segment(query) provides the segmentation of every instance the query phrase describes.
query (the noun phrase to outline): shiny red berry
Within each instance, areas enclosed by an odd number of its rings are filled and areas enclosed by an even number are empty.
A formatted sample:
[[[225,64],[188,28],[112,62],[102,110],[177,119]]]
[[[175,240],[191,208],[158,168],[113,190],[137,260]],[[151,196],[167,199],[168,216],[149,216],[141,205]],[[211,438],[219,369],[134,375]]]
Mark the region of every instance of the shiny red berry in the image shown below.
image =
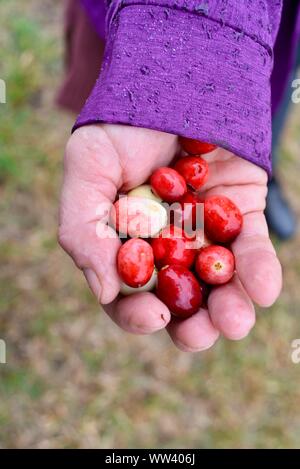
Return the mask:
[[[180,199],[180,203],[182,208],[182,213],[180,218],[179,216],[179,220],[182,224],[182,228],[186,227],[188,228],[192,227],[192,229],[196,229],[203,226],[204,218],[204,201],[203,197],[189,191]]]
[[[185,235],[182,229],[173,225],[170,225],[163,229],[159,236],[159,237],[151,239],[151,244],[153,251],[156,268],[160,269],[167,265],[171,265],[175,264],[190,268],[194,261],[197,252],[196,249],[190,248],[191,243]]]
[[[243,223],[242,214],[236,205],[228,198],[224,196],[214,195],[216,196],[211,196],[206,199],[204,205],[204,228],[208,237],[215,242],[222,243],[230,243],[238,236],[241,231]]]
[[[204,282],[204,281],[198,278],[198,281],[201,289],[202,297],[202,303],[203,305],[207,305],[207,301],[212,287]]]
[[[157,282],[157,296],[169,309],[172,314],[180,318],[186,318],[192,315],[198,311],[202,302],[202,295],[200,286],[193,273],[183,266],[177,265],[171,265],[159,271]]]
[[[209,168],[207,161],[199,156],[187,156],[178,160],[175,165],[174,168],[178,173],[182,175],[186,182],[186,184],[194,190],[198,190],[204,185],[208,178]]]
[[[150,279],[153,273],[154,267],[154,260],[153,251],[150,245],[145,241],[141,239],[130,239],[123,244],[119,250],[117,258],[117,267],[119,275],[125,284],[135,288],[145,285]]]
[[[203,142],[199,140],[186,138],[184,137],[180,137],[179,140],[182,147],[187,153],[194,155],[205,154],[212,151],[216,149],[216,145],[205,142]]]
[[[208,284],[217,285],[227,283],[232,278],[235,267],[235,261],[232,252],[223,246],[211,245],[200,249],[200,250],[196,260],[195,267],[196,272],[199,278]]]
[[[175,170],[171,168],[166,167],[162,167],[155,170],[151,177],[150,182],[151,186],[154,193],[166,202],[171,203],[178,201],[185,193],[187,189],[186,183],[183,177]]]

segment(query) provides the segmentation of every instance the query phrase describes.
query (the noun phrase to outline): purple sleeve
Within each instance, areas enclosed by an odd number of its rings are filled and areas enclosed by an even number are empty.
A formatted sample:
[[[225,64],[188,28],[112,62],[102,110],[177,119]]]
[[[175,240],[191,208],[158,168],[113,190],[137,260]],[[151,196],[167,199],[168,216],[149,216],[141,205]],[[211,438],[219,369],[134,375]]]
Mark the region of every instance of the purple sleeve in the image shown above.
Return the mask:
[[[205,0],[125,0],[113,3],[108,14],[106,49],[102,68],[99,78],[73,129],[84,125],[98,122],[119,123],[158,130],[215,143],[256,164],[270,172],[271,120],[270,80],[273,62],[273,47],[280,20],[282,0],[249,0],[245,3],[238,0]],[[83,0],[87,4],[96,0]]]

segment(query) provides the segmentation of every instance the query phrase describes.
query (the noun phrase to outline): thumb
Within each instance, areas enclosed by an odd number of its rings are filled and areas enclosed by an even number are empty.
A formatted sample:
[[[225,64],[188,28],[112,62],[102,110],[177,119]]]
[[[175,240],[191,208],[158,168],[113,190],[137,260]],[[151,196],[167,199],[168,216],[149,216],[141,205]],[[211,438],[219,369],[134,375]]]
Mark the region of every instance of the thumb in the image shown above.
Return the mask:
[[[61,193],[59,229],[59,243],[73,259],[76,265],[83,270],[90,287],[101,303],[106,304],[114,300],[119,292],[119,280],[116,268],[116,257],[121,243],[117,235],[107,224],[108,215],[121,181],[122,174],[118,156],[104,131],[98,127],[91,140],[90,130],[87,126],[74,133],[70,139],[66,149],[64,164],[64,179]]]

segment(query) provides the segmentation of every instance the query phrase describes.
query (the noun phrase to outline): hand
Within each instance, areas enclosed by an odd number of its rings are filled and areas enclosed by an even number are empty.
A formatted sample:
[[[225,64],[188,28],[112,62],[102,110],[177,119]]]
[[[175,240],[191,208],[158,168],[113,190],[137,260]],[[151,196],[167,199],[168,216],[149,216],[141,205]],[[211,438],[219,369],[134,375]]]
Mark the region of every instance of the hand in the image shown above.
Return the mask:
[[[82,127],[72,135],[67,145],[64,164],[64,179],[61,198],[59,236],[59,242],[83,272],[91,289],[110,317],[124,330],[139,334],[147,334],[166,327],[174,343],[183,351],[197,351],[206,349],[213,345],[220,333],[230,339],[237,340],[246,336],[256,322],[253,301],[262,306],[270,306],[277,298],[281,289],[281,267],[269,237],[264,213],[267,177],[264,170],[222,149],[218,149],[205,156],[210,166],[210,177],[203,191],[207,194],[223,194],[232,199],[240,208],[244,216],[243,230],[231,246],[236,258],[236,274],[230,283],[214,289],[209,298],[208,309],[201,308],[197,314],[183,321],[171,318],[168,308],[152,293],[142,293],[119,299],[119,282],[116,266],[116,256],[121,243],[117,236],[104,239],[97,236],[97,223],[101,222],[98,207],[113,202],[119,190],[126,191],[145,182],[156,167],[170,165],[178,149],[177,136],[146,129],[107,124]]]

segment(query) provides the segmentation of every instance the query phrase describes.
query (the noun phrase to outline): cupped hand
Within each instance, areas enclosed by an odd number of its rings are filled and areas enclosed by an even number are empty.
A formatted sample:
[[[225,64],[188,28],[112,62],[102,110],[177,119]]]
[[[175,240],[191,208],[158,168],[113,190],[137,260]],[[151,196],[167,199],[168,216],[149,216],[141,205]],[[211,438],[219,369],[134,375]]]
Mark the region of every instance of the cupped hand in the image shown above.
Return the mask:
[[[139,334],[147,334],[166,327],[173,341],[183,351],[197,351],[207,349],[215,343],[220,333],[230,339],[237,340],[246,336],[255,323],[254,302],[261,306],[270,306],[277,298],[281,289],[281,267],[269,237],[263,210],[265,206],[267,176],[264,170],[222,149],[218,149],[203,157],[209,162],[210,176],[203,189],[204,194],[220,194],[228,196],[237,204],[244,216],[243,230],[231,246],[236,259],[236,274],[228,284],[215,288],[209,296],[208,309],[201,308],[195,315],[185,320],[177,320],[171,317],[169,310],[153,293],[138,293],[121,299],[119,295],[119,280],[116,268],[116,258],[120,243],[118,236],[111,230],[108,237],[99,236],[99,227],[106,227],[107,213],[119,190],[125,192],[145,182],[156,168],[169,165],[178,151],[177,137],[166,133],[128,126],[106,125],[85,126],[75,131],[67,144],[64,163],[64,177],[60,208],[59,242],[73,259],[78,268],[82,269],[90,288],[111,318],[124,330]]]

